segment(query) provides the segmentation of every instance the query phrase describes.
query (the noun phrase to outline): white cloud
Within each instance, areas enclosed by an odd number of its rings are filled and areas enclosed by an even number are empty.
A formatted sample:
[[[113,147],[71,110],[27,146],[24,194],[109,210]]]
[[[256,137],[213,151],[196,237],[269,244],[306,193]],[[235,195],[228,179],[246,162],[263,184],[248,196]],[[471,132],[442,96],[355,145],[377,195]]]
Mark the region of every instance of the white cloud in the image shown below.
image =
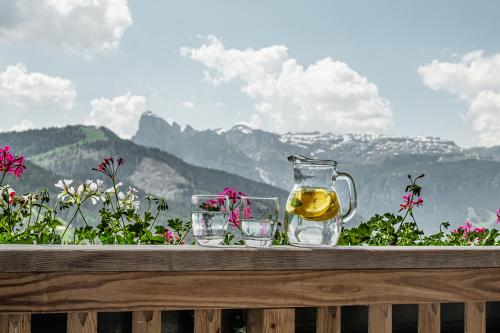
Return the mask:
[[[435,59],[429,64],[419,66],[418,71],[425,85],[436,91],[444,91],[464,101],[469,106],[465,117],[471,121],[472,129],[477,132],[477,142],[481,145],[491,146],[500,144],[500,54],[495,54],[491,56],[484,56],[483,51],[475,51],[463,55],[457,62],[442,62]]]
[[[34,128],[34,124],[32,121],[25,119],[19,123],[10,128],[10,131],[15,131],[19,132],[29,130]]]
[[[472,127],[478,134],[478,139],[481,145],[489,146],[500,145],[500,93],[489,91],[481,91],[470,105],[468,115],[472,120]]]
[[[182,102],[180,105],[185,108],[190,109],[194,108],[196,106],[194,102],[189,100]]]
[[[77,94],[75,88],[70,80],[58,77],[54,77],[41,73],[30,73],[23,64],[18,64],[14,66],[8,66],[4,71],[0,73],[0,98],[11,104],[27,109],[37,109],[58,108],[66,110],[71,110],[74,106],[74,101]]]
[[[119,136],[123,138],[130,138],[137,130],[140,117],[142,113],[146,111],[146,101],[145,97],[137,95],[132,95],[130,92],[122,96],[117,96],[111,99],[101,98],[94,99],[90,101],[91,111],[86,123],[90,125],[104,126],[112,130]]]
[[[297,63],[295,59],[289,57],[287,47],[283,45],[276,45],[258,50],[250,49],[240,50],[227,48],[214,36],[209,36],[205,44],[198,48],[181,47],[180,52],[183,56],[202,63],[206,68],[204,72],[205,80],[215,85],[238,79],[242,81],[242,92],[255,101],[256,112],[251,116],[250,126],[279,131],[308,131],[313,130],[343,132],[379,132],[392,125],[392,112],[388,101],[380,96],[376,85],[350,68],[347,64],[327,57],[305,68]]]
[[[126,29],[133,23],[128,6],[127,0],[17,0],[0,2],[0,43],[11,44],[18,42],[43,42],[69,51],[87,55],[95,51],[105,51],[115,49],[119,44]]]

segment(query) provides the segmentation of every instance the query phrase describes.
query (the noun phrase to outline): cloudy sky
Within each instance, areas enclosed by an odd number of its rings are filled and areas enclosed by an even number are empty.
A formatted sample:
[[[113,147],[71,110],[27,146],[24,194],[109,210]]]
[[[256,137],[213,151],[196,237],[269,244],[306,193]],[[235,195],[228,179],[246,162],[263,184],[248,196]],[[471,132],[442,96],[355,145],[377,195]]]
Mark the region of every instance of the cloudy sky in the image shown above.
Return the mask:
[[[134,134],[140,114],[148,109],[163,117],[198,128],[226,128],[238,123],[279,132],[315,130],[342,133],[350,132],[416,136],[437,136],[453,140],[464,146],[500,144],[500,2],[492,1],[250,1],[227,0],[208,1],[43,0],[0,0],[0,129],[4,131],[79,123],[107,126],[124,138]]]

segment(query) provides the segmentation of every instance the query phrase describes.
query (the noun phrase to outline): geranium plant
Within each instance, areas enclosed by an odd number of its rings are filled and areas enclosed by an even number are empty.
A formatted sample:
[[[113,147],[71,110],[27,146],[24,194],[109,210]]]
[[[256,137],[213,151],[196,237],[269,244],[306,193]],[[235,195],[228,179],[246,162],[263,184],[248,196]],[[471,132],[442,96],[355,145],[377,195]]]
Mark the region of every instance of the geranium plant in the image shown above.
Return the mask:
[[[182,244],[190,228],[190,223],[186,223],[179,219],[170,219],[160,224],[158,222],[168,207],[166,200],[149,195],[144,198],[148,206],[141,210],[137,189],[129,186],[127,190],[122,190],[123,184],[117,180],[120,167],[126,162],[121,158],[107,157],[93,169],[102,175],[111,183],[111,187],[105,189],[103,180],[88,180],[76,186],[71,179],[59,180],[54,186],[59,189],[57,201],[53,207],[49,206],[50,198],[48,190],[43,190],[39,193],[30,193],[20,196],[8,185],[3,184],[8,175],[20,178],[26,169],[23,156],[15,156],[8,147],[0,148],[0,193],[0,243],[70,243],[79,244],[83,243],[102,244]],[[85,206],[95,206],[99,204],[97,224],[90,224],[86,212]],[[69,220],[65,221],[58,216],[58,212],[66,212]],[[84,225],[77,227],[73,226],[78,219]]]
[[[121,168],[125,162],[122,158],[107,157],[93,169],[105,179],[87,180],[78,185],[71,179],[61,179],[54,185],[59,191],[54,205],[47,190],[19,195],[7,182],[10,177],[21,178],[26,171],[25,158],[21,155],[14,154],[9,146],[0,147],[0,243],[57,244],[63,243],[82,244],[166,244],[170,245],[185,244],[191,224],[180,219],[165,219],[164,214],[168,207],[166,200],[147,194],[141,203],[138,190],[130,186],[126,188],[118,179]],[[397,213],[378,214],[355,227],[343,229],[338,245],[500,245],[500,232],[495,228],[487,228],[483,226],[474,226],[469,220],[454,230],[449,230],[450,222],[441,222],[438,232],[426,235],[418,225],[415,212],[423,205],[422,188],[419,182],[425,175],[414,178],[408,175],[410,182],[406,188]],[[230,201],[228,218],[233,231],[241,231],[241,218],[251,218],[252,214],[251,204],[246,194],[233,187],[227,187],[218,194],[229,197]],[[280,230],[279,225],[273,244],[278,245],[288,245],[286,233]],[[235,243],[233,234],[228,234],[224,244],[241,244],[241,240]],[[241,215],[239,209],[243,199],[248,201],[242,210]],[[500,223],[500,210],[497,210],[497,223]],[[216,202],[207,204],[216,206]]]

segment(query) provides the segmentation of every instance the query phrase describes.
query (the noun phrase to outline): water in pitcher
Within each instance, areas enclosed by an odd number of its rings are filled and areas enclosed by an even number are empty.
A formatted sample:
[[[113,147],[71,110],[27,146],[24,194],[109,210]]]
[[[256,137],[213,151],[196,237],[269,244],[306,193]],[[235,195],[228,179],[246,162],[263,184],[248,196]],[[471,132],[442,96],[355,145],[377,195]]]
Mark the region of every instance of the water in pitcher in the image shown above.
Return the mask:
[[[332,246],[336,244],[340,235],[341,228],[340,205],[336,192],[330,189],[315,187],[298,187],[291,192],[288,198],[286,206],[286,220],[288,231],[289,242],[293,245],[320,246]]]

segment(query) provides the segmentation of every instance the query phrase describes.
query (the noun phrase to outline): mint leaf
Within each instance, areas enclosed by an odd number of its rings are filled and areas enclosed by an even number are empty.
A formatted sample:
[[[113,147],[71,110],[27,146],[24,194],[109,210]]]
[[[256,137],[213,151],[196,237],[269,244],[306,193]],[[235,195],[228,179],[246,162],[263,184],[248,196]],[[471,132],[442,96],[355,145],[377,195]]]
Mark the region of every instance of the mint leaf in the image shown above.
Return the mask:
[[[293,198],[292,199],[290,203],[292,207],[296,208],[302,206],[302,202],[295,197]]]

